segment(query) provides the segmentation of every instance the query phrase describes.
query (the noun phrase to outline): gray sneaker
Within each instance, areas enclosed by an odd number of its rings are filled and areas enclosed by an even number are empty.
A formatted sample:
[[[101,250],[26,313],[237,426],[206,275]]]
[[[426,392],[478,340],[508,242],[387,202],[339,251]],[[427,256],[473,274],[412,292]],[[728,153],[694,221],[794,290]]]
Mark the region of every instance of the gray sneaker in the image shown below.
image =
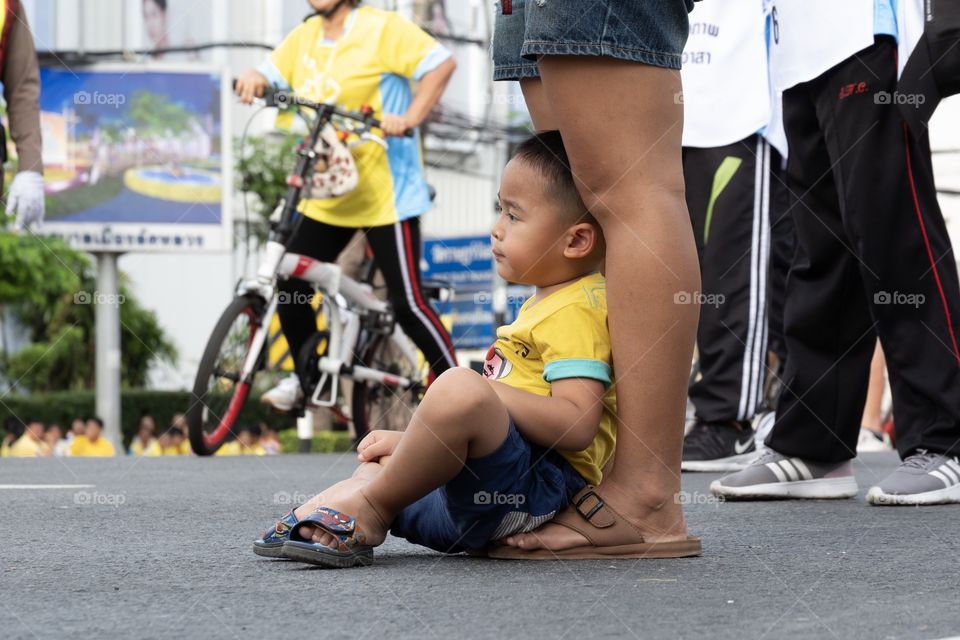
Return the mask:
[[[867,501],[874,505],[925,505],[955,503],[960,503],[960,461],[956,456],[950,457],[937,453],[930,453],[925,450],[920,450],[903,460],[899,467],[876,486],[871,487],[867,495]]]
[[[745,469],[715,481],[710,486],[710,491],[715,495],[731,500],[780,499],[833,499],[854,497],[858,492],[858,486],[852,472],[851,461],[826,464],[783,455],[769,448]]]

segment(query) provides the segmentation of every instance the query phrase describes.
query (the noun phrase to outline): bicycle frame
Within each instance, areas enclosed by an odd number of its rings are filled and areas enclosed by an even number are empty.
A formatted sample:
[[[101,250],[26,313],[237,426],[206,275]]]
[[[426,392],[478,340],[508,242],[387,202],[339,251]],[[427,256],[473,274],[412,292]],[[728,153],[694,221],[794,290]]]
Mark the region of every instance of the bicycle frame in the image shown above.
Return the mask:
[[[328,330],[330,334],[327,352],[320,359],[318,365],[321,376],[310,400],[311,404],[328,407],[336,404],[340,377],[345,376],[353,380],[372,381],[399,389],[408,389],[417,385],[420,381],[388,373],[372,368],[354,364],[354,345],[358,344],[364,314],[379,314],[390,319],[392,330],[388,335],[406,359],[416,368],[417,356],[399,325],[394,322],[390,305],[375,296],[371,287],[344,275],[339,265],[319,261],[309,257],[285,252],[284,246],[272,241],[268,244],[278,245],[284,252],[277,267],[276,277],[294,277],[314,285],[329,302]],[[262,348],[267,338],[269,327],[264,323],[257,329],[242,370],[242,380],[252,380]],[[264,297],[268,302],[264,317],[271,318],[279,302],[277,289],[273,278],[270,294]],[[263,295],[264,289],[259,277],[256,281],[241,284],[239,294],[253,292]],[[322,397],[327,381],[330,382],[328,397]],[[342,298],[346,304],[338,302]]]

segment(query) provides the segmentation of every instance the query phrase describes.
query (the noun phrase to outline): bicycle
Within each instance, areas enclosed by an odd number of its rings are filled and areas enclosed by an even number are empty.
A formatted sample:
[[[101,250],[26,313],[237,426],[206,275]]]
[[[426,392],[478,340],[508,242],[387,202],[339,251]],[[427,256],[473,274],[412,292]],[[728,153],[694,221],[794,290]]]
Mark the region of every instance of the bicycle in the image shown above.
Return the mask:
[[[213,455],[230,434],[266,362],[266,345],[270,322],[280,302],[277,283],[280,278],[295,277],[312,284],[321,296],[327,328],[314,334],[295,357],[307,405],[336,408],[343,378],[352,381],[351,412],[357,441],[372,429],[401,429],[406,426],[425,390],[426,366],[421,364],[415,347],[397,323],[390,304],[375,295],[372,283],[375,270],[372,260],[365,263],[360,282],[346,276],[338,265],[287,252],[286,247],[301,217],[296,210],[316,164],[315,146],[326,123],[365,140],[386,143],[371,131],[381,125],[368,107],[356,112],[342,110],[331,104],[312,102],[294,94],[267,89],[263,98],[266,106],[294,108],[307,123],[309,133],[297,150],[298,160],[287,180],[288,190],[270,221],[270,233],[254,279],[239,282],[233,301],[225,309],[210,336],[200,362],[186,419],[192,448],[199,455]],[[440,299],[449,289],[437,283],[423,288],[432,300]]]

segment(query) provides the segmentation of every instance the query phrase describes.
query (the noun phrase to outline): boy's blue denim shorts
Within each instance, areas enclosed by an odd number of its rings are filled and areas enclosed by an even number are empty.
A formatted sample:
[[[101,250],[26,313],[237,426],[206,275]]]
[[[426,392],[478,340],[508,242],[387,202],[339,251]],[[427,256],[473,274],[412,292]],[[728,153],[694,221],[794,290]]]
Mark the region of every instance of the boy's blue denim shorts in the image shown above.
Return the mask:
[[[494,80],[515,80],[539,77],[537,58],[543,55],[569,55],[606,56],[671,69],[680,69],[682,51],[688,35],[688,12],[692,9],[694,0],[514,0],[510,2],[503,0],[497,2],[497,12],[492,48],[494,67]]]
[[[568,505],[575,494],[587,484],[582,476],[558,453],[535,445],[521,435],[511,419],[506,439],[497,450],[483,458],[468,458],[462,471],[450,481],[400,512],[391,528],[391,534],[442,552],[451,553],[484,548],[492,541],[513,533],[535,529]]]

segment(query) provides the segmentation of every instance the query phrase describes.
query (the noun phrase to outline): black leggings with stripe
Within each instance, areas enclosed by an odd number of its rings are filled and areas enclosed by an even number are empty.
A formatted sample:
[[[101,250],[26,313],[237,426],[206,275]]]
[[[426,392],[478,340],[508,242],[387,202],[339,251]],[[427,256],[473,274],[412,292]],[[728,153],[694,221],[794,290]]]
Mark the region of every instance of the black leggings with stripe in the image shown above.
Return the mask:
[[[424,354],[435,376],[456,365],[452,341],[422,290],[419,266],[420,254],[419,220],[415,218],[390,225],[362,228],[388,289],[388,296],[402,328]],[[326,262],[334,262],[357,232],[358,228],[334,226],[304,217],[288,247],[289,252],[305,255]],[[305,302],[278,305],[278,313],[283,331],[295,360],[302,347],[316,330],[316,317],[311,307]],[[280,282],[279,289],[289,294],[288,300],[308,300],[312,293],[311,285],[301,280],[293,278]]]

